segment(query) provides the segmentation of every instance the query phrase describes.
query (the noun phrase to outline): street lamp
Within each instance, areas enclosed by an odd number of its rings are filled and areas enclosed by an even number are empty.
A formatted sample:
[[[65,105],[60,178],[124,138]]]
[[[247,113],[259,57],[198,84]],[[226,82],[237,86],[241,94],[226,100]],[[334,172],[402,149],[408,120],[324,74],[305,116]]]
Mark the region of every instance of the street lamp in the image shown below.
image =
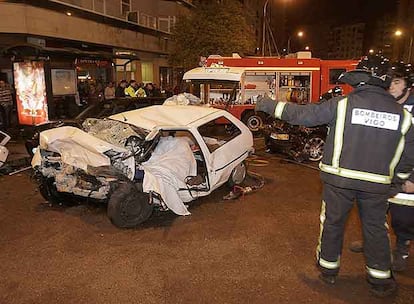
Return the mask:
[[[402,30],[398,29],[394,32],[395,39],[396,37],[395,49],[393,50],[394,56],[397,60],[400,60],[400,53],[401,43],[400,39],[403,34]]]
[[[272,57],[272,50],[274,49],[279,57],[279,52],[276,43],[271,27],[269,19],[267,16],[267,11],[269,3],[269,0],[264,1],[263,10],[263,15],[262,36],[262,55],[264,58],[265,54],[265,49],[266,45],[267,45],[270,57],[271,55]]]
[[[288,55],[290,53],[291,37],[290,35],[287,42],[287,51]],[[304,36],[304,32],[302,31],[298,31],[296,35],[298,38],[302,38]]]
[[[412,51],[413,45],[413,35],[411,31],[408,43],[408,53],[407,50],[407,39],[403,39],[403,45],[402,50],[403,55],[407,55],[406,62],[411,62]],[[396,49],[395,53],[398,60],[406,56],[400,56],[401,52],[401,36],[405,36],[406,33],[399,29],[397,29],[394,33],[395,37],[399,40],[396,43]]]
[[[269,0],[266,0],[263,7],[263,17],[262,34],[262,56],[266,55],[265,54],[265,49],[266,31],[266,27],[267,9]]]

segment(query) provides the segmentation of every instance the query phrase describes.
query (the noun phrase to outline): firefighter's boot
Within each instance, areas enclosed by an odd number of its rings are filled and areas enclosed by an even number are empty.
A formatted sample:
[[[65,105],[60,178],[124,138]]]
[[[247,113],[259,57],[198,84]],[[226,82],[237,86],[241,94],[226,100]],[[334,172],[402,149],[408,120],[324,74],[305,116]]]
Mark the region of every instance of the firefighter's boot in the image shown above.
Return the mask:
[[[384,284],[370,284],[370,293],[377,297],[382,298],[393,295],[396,293],[397,289],[397,285],[395,281],[393,279],[390,283]]]
[[[407,269],[407,260],[409,255],[410,245],[410,240],[404,241],[397,240],[396,248],[393,252],[393,254],[392,269],[397,272],[401,272]]]

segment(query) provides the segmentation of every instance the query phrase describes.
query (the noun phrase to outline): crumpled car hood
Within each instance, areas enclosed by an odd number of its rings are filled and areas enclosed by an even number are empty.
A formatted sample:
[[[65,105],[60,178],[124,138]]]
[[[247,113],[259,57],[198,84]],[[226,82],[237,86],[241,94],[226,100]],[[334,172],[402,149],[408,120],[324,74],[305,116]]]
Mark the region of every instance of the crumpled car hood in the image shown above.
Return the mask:
[[[92,167],[113,166],[120,172],[132,180],[134,176],[136,163],[137,159],[143,161],[147,155],[149,146],[145,139],[146,133],[141,129],[134,128],[124,123],[118,121],[99,119],[91,119],[85,121],[83,125],[84,131],[74,127],[66,126],[41,132],[39,145],[40,149],[38,149],[32,160],[32,167],[41,166],[41,151],[45,150],[57,153],[59,154],[63,163],[70,165],[83,170],[88,173],[88,167]]]
[[[132,153],[126,149],[104,141],[75,127],[66,126],[45,131],[41,133],[39,146],[32,160],[32,167],[41,166],[41,150],[46,150],[58,153],[63,163],[74,166],[88,172],[88,166],[97,167],[111,165],[111,160],[110,155],[115,155],[121,160],[121,165],[118,169],[131,180],[135,173],[135,163],[133,157],[128,157]]]

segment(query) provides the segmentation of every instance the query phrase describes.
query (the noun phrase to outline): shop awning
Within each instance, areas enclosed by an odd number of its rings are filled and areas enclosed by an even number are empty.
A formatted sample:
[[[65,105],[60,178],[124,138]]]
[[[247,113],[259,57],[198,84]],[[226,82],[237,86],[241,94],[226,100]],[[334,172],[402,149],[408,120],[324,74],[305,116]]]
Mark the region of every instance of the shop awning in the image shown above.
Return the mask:
[[[22,44],[9,46],[1,50],[0,55],[7,57],[13,57],[17,59],[34,58],[48,57],[49,56],[55,55],[67,57],[78,58],[99,59],[110,60],[118,58],[121,59],[139,60],[140,58],[133,53],[123,53],[119,54],[118,52],[114,53],[102,51],[98,51],[82,50],[75,48],[68,48],[45,47],[34,44],[26,43]]]

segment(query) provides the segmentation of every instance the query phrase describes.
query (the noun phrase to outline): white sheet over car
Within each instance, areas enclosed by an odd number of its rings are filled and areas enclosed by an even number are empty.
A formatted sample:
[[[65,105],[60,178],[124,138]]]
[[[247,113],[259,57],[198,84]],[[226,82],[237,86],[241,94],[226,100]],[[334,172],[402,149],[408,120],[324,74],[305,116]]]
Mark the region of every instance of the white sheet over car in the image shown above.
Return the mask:
[[[143,190],[146,192],[153,191],[160,194],[168,208],[178,215],[189,215],[190,213],[187,209],[184,203],[194,199],[186,192],[178,191],[178,189],[187,188],[185,181],[187,177],[196,175],[197,168],[195,158],[187,140],[185,138],[173,137],[165,137],[160,140],[151,157],[147,162],[140,164],[145,173],[143,184]]]

